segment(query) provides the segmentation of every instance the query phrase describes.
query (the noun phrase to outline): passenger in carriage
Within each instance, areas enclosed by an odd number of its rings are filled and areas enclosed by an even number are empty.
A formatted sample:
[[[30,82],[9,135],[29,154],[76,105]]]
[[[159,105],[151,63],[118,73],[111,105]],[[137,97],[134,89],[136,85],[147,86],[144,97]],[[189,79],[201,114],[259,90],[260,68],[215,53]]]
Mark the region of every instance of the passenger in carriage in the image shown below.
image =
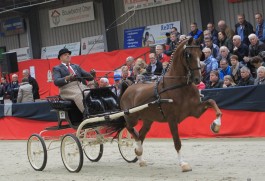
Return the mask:
[[[93,69],[90,73],[82,69],[79,65],[75,64],[71,64],[71,51],[65,48],[64,48],[60,50],[58,54],[58,58],[61,62],[61,64],[57,66],[53,67],[53,72],[54,84],[59,87],[60,95],[62,99],[66,100],[70,100],[74,101],[79,110],[85,115],[84,112],[85,108],[84,110],[82,91],[86,88],[86,83],[85,79],[89,81],[93,80],[95,78],[91,75],[95,73]]]

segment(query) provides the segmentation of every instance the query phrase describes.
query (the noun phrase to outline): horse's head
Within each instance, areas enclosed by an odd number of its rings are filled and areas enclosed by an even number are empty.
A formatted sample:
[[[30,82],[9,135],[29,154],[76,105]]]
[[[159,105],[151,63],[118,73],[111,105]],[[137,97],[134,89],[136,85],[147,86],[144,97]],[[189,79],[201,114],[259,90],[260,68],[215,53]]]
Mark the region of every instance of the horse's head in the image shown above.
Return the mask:
[[[183,64],[186,68],[187,72],[188,82],[192,82],[196,84],[199,84],[201,80],[201,69],[200,62],[203,58],[204,55],[201,50],[200,46],[196,45],[193,40],[193,38],[189,38],[186,42],[185,40],[186,43],[182,44],[183,45],[182,49],[184,61],[183,60]]]

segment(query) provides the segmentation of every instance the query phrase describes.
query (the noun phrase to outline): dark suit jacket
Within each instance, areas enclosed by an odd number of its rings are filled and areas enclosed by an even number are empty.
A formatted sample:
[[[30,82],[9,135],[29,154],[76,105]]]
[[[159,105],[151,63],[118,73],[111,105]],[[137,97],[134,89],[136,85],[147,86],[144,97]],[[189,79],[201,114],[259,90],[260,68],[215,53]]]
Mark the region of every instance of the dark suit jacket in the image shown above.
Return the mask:
[[[59,87],[61,87],[67,84],[66,80],[65,82],[65,77],[71,74],[69,72],[65,65],[61,64],[59,65],[54,67],[53,70],[53,74],[54,84]],[[81,78],[82,79],[78,79],[82,81],[82,83],[86,85],[86,84],[85,80],[80,77],[85,77],[85,79],[89,81],[93,80],[93,76],[89,73],[84,70],[78,65],[74,64],[70,64],[71,68],[73,69],[75,73],[77,78]]]
[[[162,71],[163,71],[163,67],[161,62],[159,61],[157,61],[156,66],[156,68],[154,72],[153,73],[155,75],[161,75]],[[147,68],[146,69],[146,70],[148,74],[152,74],[152,69],[151,64],[149,64]]]

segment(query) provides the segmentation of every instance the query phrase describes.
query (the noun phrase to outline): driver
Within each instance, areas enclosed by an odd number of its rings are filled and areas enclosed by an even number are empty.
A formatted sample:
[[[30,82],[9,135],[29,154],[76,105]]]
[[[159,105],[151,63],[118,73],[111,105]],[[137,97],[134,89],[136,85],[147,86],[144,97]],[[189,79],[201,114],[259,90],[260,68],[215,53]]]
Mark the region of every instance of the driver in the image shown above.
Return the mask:
[[[95,75],[95,71],[93,70],[89,73],[84,70],[78,65],[70,63],[71,59],[71,51],[65,48],[64,48],[60,50],[58,54],[58,58],[61,62],[61,64],[53,68],[53,74],[54,84],[59,87],[59,93],[62,99],[66,100],[70,100],[74,101],[76,105],[83,115],[85,115],[84,110],[82,91],[86,88],[86,83],[85,79],[89,81],[93,80],[94,79],[93,75]]]

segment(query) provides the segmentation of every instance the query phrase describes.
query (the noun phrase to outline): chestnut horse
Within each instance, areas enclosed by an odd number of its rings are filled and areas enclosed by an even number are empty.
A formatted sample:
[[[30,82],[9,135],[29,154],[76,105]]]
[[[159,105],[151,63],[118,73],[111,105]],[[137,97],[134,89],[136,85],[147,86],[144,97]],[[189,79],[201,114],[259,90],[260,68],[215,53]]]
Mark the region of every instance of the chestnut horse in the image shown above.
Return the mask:
[[[142,146],[146,135],[154,121],[163,122],[168,122],[172,136],[174,141],[174,145],[178,155],[178,160],[183,172],[192,170],[188,163],[183,161],[180,151],[181,149],[181,142],[178,131],[178,124],[182,122],[186,117],[192,116],[199,118],[210,106],[215,110],[217,119],[211,124],[211,129],[214,133],[218,133],[221,125],[221,112],[214,100],[208,100],[202,103],[200,99],[200,94],[195,84],[199,83],[201,79],[200,63],[200,59],[202,56],[202,52],[199,46],[195,45],[192,38],[185,40],[179,44],[174,53],[172,54],[170,63],[167,72],[155,82],[146,84],[144,83],[139,83],[129,86],[121,97],[120,104],[122,110],[126,110],[138,106],[157,100],[157,104],[154,104],[145,109],[135,113],[125,115],[126,125],[128,131],[132,134],[136,141],[137,148],[134,150],[138,158],[140,166],[146,166],[146,163],[142,157],[143,150]],[[134,128],[140,118],[143,122],[143,126],[138,133]],[[173,103],[164,103],[162,99],[172,99]]]

